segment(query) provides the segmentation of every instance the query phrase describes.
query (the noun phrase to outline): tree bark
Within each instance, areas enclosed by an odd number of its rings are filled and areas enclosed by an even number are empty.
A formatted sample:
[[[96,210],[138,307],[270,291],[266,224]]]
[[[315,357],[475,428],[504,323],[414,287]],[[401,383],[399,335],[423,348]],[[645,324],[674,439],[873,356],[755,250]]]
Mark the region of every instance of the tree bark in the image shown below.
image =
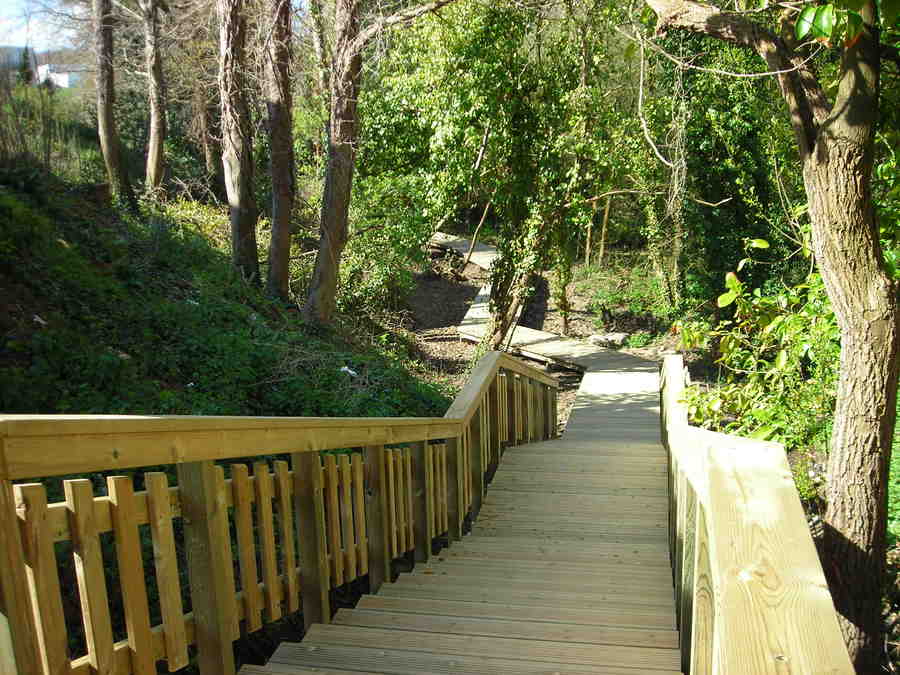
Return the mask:
[[[313,275],[304,309],[304,317],[313,323],[328,324],[331,320],[335,309],[341,257],[347,242],[350,204],[358,133],[357,105],[363,48],[378,34],[389,27],[409,22],[422,15],[449,4],[455,0],[438,0],[401,11],[375,21],[364,29],[360,28],[360,0],[335,0],[335,34],[330,77],[330,103],[328,155],[320,220],[320,241]]]
[[[116,128],[114,109],[115,96],[113,54],[113,22],[111,0],[93,0],[93,22],[97,69],[96,75],[98,133],[102,152],[111,188],[114,194],[125,201],[131,210],[137,211],[137,203],[127,171],[123,164],[120,144]]]
[[[291,217],[294,200],[294,165],[291,102],[292,97],[289,70],[291,58],[291,8],[289,0],[271,0],[271,28],[266,67],[266,83],[269,137],[270,141],[270,171],[272,186],[271,236],[268,260],[267,290],[270,294],[285,301],[289,300],[289,264],[291,244]]]
[[[233,262],[246,279],[255,283],[259,281],[259,267],[256,234],[257,213],[253,193],[252,130],[246,98],[244,75],[246,70],[245,55],[246,21],[243,10],[243,0],[217,0],[220,29],[219,79],[221,112],[223,163],[226,192],[230,209],[232,253]]]
[[[328,156],[320,221],[320,243],[313,275],[304,313],[308,320],[318,323],[329,323],[335,308],[340,259],[347,242],[349,213],[358,129],[357,124],[357,100],[361,67],[361,52],[354,47],[359,33],[359,0],[337,0],[335,10],[336,35],[330,85],[331,97]]]
[[[880,59],[874,2],[865,2],[861,10],[865,25],[861,38],[843,50],[838,89],[833,106],[829,105],[812,70],[785,41],[738,14],[724,12],[712,6],[684,0],[646,0],[659,17],[658,30],[679,27],[754,49],[772,70],[791,70],[777,75],[799,147],[812,227],[814,252],[841,331],[841,352],[837,398],[828,464],[823,565],[853,663],[860,674],[881,672],[884,651],[881,603],[885,570],[888,472],[895,421],[900,350],[900,315],[897,298],[898,288],[885,269],[871,191],[875,130],[879,108]]]
[[[167,99],[161,52],[159,45],[159,21],[157,0],[141,0],[140,4],[145,40],[145,58],[148,81],[148,100],[150,116],[150,129],[147,152],[145,184],[149,192],[155,191],[161,186],[165,169],[164,144],[167,132],[166,107]]]

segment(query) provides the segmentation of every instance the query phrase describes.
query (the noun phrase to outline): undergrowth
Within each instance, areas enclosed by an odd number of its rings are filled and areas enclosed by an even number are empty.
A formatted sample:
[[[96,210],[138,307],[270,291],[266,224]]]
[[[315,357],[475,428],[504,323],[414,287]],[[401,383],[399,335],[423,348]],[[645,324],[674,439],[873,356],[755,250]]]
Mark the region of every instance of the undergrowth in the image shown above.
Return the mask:
[[[0,289],[5,310],[0,315],[4,349],[0,353],[0,409],[7,413],[91,413],[340,416],[413,416],[442,414],[448,404],[447,393],[409,376],[397,351],[381,350],[345,334],[316,332],[304,326],[296,309],[273,302],[235,273],[220,240],[212,239],[192,222],[174,219],[170,210],[148,207],[140,220],[128,219],[101,204],[91,202],[55,185],[53,198],[39,205],[32,196],[0,191]]]

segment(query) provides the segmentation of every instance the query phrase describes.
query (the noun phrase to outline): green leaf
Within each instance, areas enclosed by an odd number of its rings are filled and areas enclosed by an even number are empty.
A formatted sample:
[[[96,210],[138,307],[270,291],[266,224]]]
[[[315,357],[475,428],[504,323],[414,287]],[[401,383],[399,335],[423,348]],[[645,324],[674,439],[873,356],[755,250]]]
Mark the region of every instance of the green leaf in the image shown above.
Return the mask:
[[[723,308],[731,304],[736,298],[738,294],[733,291],[729,291],[724,293],[718,297],[717,302],[718,307]]]
[[[795,28],[797,38],[802,39],[810,33],[817,8],[814,6],[806,6],[801,12],[797,20]]]
[[[770,425],[764,425],[749,435],[750,437],[755,439],[762,440],[767,440],[772,437],[776,430]]]
[[[740,289],[740,283],[735,273],[731,272],[726,274],[725,283],[726,287],[737,294]]]
[[[751,260],[750,258],[745,258],[741,260],[740,260],[737,266],[737,271],[739,272],[743,269],[745,265],[752,261]]]
[[[788,360],[788,355],[787,351],[782,349],[778,353],[775,360],[775,368],[778,370],[783,370],[787,366]]]
[[[751,248],[766,249],[770,247],[769,242],[763,239],[754,239],[749,242],[748,246]]]
[[[830,4],[821,6],[817,9],[813,21],[813,33],[815,37],[830,38],[834,29],[835,21],[834,6]]]

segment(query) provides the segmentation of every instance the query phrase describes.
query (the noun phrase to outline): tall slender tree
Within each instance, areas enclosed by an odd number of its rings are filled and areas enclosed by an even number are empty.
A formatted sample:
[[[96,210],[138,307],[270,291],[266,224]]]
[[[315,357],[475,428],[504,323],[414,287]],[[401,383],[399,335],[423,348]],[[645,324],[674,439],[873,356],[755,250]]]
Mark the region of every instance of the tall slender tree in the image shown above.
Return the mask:
[[[291,11],[290,0],[269,0],[271,27],[269,33],[265,68],[266,99],[268,115],[268,131],[270,143],[270,170],[272,186],[272,198],[271,237],[268,259],[267,287],[270,294],[284,300],[289,300],[289,263],[291,244],[291,216],[294,200],[294,162],[291,107],[292,99],[290,76],[291,46]]]
[[[881,604],[885,565],[888,469],[895,421],[900,347],[900,316],[897,284],[886,272],[871,191],[875,132],[879,111],[881,57],[878,16],[875,1],[857,2],[858,34],[839,40],[840,60],[836,93],[831,101],[793,31],[796,11],[772,17],[783,24],[779,33],[761,21],[770,13],[729,12],[713,5],[685,0],[645,0],[658,16],[657,31],[684,30],[715,38],[755,51],[776,76],[789,114],[801,162],[812,227],[813,249],[841,331],[840,375],[828,465],[827,508],[825,516],[824,567],[852,658],[859,673],[880,673],[883,650]],[[816,29],[826,33],[835,8],[828,4]],[[774,4],[769,12],[781,11]]]
[[[93,0],[93,30],[96,61],[96,84],[98,131],[103,156],[109,181],[113,192],[133,210],[137,210],[137,204],[128,173],[122,158],[114,111],[115,93],[113,55],[114,42],[112,5],[111,0]]]
[[[335,307],[341,257],[348,238],[348,224],[358,130],[357,103],[359,92],[363,49],[386,28],[409,22],[426,13],[434,11],[456,0],[437,0],[378,19],[361,29],[360,24],[361,0],[336,0],[334,42],[331,61],[329,88],[330,92],[328,156],[320,220],[320,241],[313,276],[304,310],[307,319],[316,323],[330,323]]]
[[[259,268],[256,233],[257,211],[253,195],[252,128],[246,94],[246,19],[243,0],[217,0],[216,4],[220,25],[219,77],[224,177],[230,212],[232,253],[233,261],[245,278],[255,282],[259,282]]]
[[[167,97],[159,35],[159,10],[168,11],[164,0],[139,0],[144,35],[145,49],[145,62],[148,81],[148,98],[150,117],[150,130],[148,143],[145,180],[147,189],[152,191],[158,189],[162,183],[165,170],[164,144],[167,132],[167,122],[166,115]]]

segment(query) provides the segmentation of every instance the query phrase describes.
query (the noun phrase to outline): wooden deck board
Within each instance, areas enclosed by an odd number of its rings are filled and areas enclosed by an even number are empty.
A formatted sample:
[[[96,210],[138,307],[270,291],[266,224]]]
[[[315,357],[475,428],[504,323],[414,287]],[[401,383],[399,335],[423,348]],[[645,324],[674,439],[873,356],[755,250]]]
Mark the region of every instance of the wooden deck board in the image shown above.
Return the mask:
[[[393,583],[382,585],[378,595],[363,597],[355,610],[340,610],[330,625],[314,624],[301,644],[285,643],[276,651],[267,669],[245,672],[302,673],[318,668],[323,672],[440,673],[518,675],[580,673],[627,675],[681,672],[668,546],[667,456],[659,441],[659,396],[656,364],[559,336],[517,327],[512,338],[513,351],[584,370],[584,376],[562,439],[506,448],[470,534]],[[462,337],[477,339],[486,325],[489,288],[480,291],[459,330]],[[472,261],[489,267],[495,253],[488,247],[478,247]],[[464,252],[468,242],[445,237],[442,244]]]

